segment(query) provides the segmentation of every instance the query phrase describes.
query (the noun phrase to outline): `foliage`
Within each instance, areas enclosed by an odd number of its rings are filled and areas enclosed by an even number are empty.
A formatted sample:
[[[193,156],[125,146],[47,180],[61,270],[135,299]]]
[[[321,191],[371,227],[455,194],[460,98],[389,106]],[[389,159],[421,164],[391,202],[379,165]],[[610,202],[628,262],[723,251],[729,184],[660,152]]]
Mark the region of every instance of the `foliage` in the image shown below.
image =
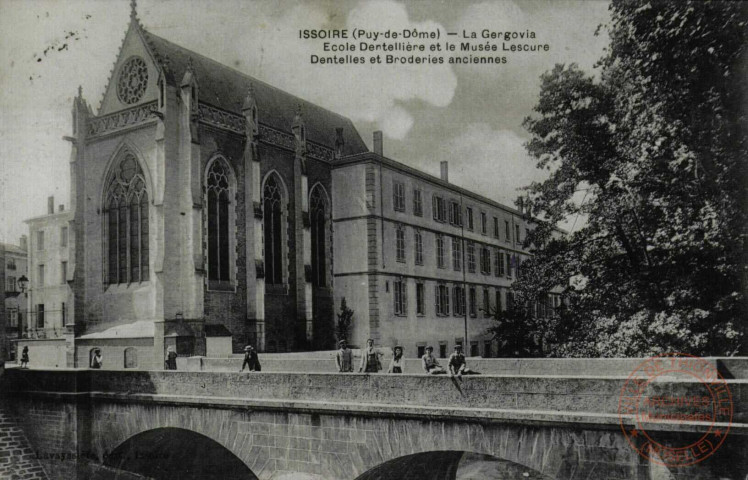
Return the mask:
[[[337,315],[336,333],[337,341],[344,340],[348,340],[348,336],[353,318],[354,311],[348,307],[344,296],[341,301],[340,311]]]
[[[544,219],[527,237],[535,256],[522,265],[523,276],[512,287],[518,305],[532,305],[542,293],[561,286],[568,304],[552,318],[528,321],[522,333],[538,338],[550,356],[638,356],[670,351],[718,355],[745,352],[747,235],[746,192],[747,168],[745,98],[742,86],[746,77],[746,30],[748,6],[740,2],[653,2],[614,0],[611,5],[610,47],[598,65],[600,73],[597,78],[584,73],[575,65],[558,65],[543,76],[536,114],[523,123],[532,136],[526,147],[539,168],[551,169],[549,180],[527,187],[532,215]],[[567,235],[559,235],[554,226],[566,218],[582,224]],[[517,321],[528,313],[510,313]]]
[[[524,309],[517,310],[513,309],[506,311],[491,307],[489,312],[492,318],[496,321],[490,332],[499,342],[497,357],[507,358],[524,357],[522,358],[541,356],[542,352],[539,351],[537,337],[533,336],[527,335],[527,331],[532,329],[536,319]]]

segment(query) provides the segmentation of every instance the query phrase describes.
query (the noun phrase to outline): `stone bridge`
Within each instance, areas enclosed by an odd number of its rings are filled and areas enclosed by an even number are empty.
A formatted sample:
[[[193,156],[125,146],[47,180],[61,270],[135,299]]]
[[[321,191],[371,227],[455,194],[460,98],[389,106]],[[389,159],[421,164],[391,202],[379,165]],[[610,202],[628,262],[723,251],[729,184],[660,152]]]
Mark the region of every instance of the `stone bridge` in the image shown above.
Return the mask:
[[[622,434],[618,412],[619,395],[626,377],[487,375],[465,378],[461,382],[445,376],[262,372],[254,374],[168,371],[8,370],[2,378],[2,414],[13,421],[0,424],[0,478],[4,460],[31,452],[49,478],[312,479],[453,479],[457,478],[604,479],[744,479],[748,470],[745,453],[748,446],[748,382],[740,379],[728,380],[734,403],[734,419],[727,438],[715,455],[693,466],[675,469],[657,465],[640,456]],[[664,423],[646,429],[665,444],[680,445],[709,428],[702,423]],[[699,395],[702,386],[690,379],[668,379],[657,384],[658,392],[675,396]],[[28,445],[11,449],[8,438],[23,434]],[[633,428],[633,418],[626,418],[623,424]]]

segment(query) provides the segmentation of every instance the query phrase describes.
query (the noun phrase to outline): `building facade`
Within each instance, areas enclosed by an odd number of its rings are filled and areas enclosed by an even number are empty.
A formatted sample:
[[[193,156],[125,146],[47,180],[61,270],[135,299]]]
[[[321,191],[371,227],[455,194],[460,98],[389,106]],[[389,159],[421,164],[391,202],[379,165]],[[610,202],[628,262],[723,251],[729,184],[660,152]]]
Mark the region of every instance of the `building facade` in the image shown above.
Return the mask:
[[[69,224],[72,218],[71,212],[65,210],[61,203],[55,212],[54,197],[49,197],[47,214],[26,220],[29,230],[30,243],[28,260],[29,270],[27,276],[29,280],[27,291],[27,330],[25,337],[35,339],[62,339],[72,310],[71,300],[72,296],[68,282],[72,280],[72,266],[70,262],[70,249],[71,237]]]
[[[469,353],[493,355],[496,348],[484,334],[491,308],[508,301],[505,292],[526,251],[521,246],[527,224],[521,213],[381,156],[381,133],[370,153],[351,121],[145,31],[134,11],[97,114],[79,91],[72,110],[71,201],[68,279],[74,295],[65,305],[72,318],[66,325],[67,364],[85,367],[95,349],[103,350],[105,368],[161,368],[166,347],[174,345],[179,355],[205,355],[211,331],[229,332],[234,353],[250,342],[263,352],[334,348],[335,313],[344,297],[355,310],[351,340],[358,345],[370,336],[383,345],[402,343],[408,355],[419,353],[427,343],[449,346],[464,340],[467,317]]]
[[[14,341],[28,334],[28,310],[26,298],[26,292],[23,292],[19,281],[24,277],[28,278],[27,261],[27,238],[25,235],[21,237],[18,245],[8,244],[2,244],[3,256],[1,262],[3,266],[0,276],[4,290],[4,302],[3,309],[4,321],[3,326],[5,351],[8,358],[15,358],[16,346]]]
[[[362,346],[368,337],[385,346],[403,345],[405,356],[421,356],[428,345],[434,346],[435,355],[446,357],[455,344],[461,344],[470,356],[496,357],[499,347],[487,331],[494,323],[497,310],[506,310],[512,302],[509,286],[521,273],[521,264],[530,254],[525,242],[531,223],[526,213],[506,206],[449,183],[447,162],[442,162],[440,179],[383,156],[381,138],[375,135],[373,152],[341,159],[333,168],[333,198],[358,198],[353,202],[334,202],[333,212],[335,253],[335,295],[337,303],[344,297],[356,314],[353,342]],[[358,196],[351,195],[350,189],[361,192]]]

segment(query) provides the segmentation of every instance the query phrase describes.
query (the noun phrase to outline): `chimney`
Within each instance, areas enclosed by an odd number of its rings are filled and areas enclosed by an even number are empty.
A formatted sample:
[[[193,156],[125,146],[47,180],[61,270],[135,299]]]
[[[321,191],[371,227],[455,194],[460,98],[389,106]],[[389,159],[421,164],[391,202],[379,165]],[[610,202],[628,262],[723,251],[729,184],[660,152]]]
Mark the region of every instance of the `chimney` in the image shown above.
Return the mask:
[[[448,182],[448,161],[441,161],[440,164],[440,177],[442,181]]]
[[[27,241],[27,237],[26,235],[22,235],[19,240],[20,246],[20,247],[24,252],[27,251],[27,246],[28,248]]]
[[[60,204],[58,207],[58,211],[60,212],[63,212],[64,210],[64,204]]]
[[[49,196],[48,199],[48,214],[53,214],[54,212],[54,196]]]
[[[382,131],[374,131],[373,134],[373,149],[374,153],[378,155],[383,156],[383,144]]]

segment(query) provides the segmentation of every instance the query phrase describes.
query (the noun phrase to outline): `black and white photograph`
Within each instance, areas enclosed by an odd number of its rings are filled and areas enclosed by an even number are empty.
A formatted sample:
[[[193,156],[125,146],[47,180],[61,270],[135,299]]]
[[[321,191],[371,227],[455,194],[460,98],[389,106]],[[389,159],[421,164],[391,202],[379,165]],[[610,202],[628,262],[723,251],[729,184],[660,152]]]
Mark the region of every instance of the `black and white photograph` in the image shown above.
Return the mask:
[[[678,0],[0,0],[0,272],[4,305],[0,305],[0,480],[748,480],[748,1]]]

